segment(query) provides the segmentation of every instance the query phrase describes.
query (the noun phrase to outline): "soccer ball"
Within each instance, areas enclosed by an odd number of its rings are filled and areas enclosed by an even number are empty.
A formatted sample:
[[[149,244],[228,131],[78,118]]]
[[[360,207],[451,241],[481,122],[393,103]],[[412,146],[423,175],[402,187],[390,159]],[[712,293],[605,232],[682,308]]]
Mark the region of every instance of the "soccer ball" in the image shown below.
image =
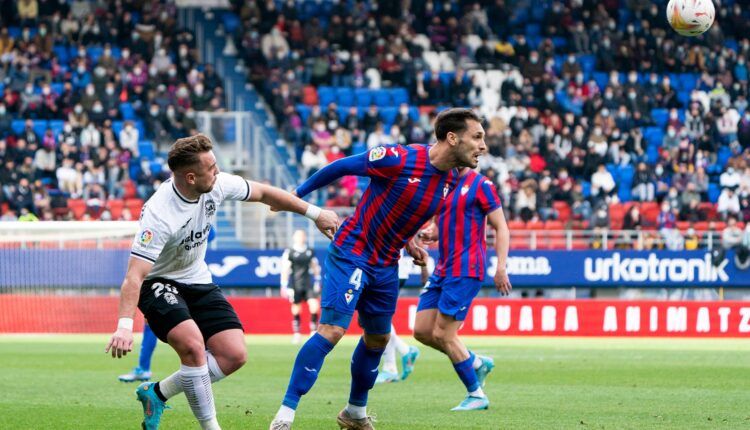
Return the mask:
[[[715,9],[712,0],[670,0],[667,6],[667,16],[670,26],[679,34],[685,36],[697,36],[705,32],[710,28],[714,21],[715,15]]]

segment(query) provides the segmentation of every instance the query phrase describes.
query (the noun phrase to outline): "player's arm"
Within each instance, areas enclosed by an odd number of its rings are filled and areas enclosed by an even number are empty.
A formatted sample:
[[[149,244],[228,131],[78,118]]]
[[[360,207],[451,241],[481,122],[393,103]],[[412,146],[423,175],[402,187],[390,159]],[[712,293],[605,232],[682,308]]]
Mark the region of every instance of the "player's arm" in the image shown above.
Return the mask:
[[[111,352],[112,357],[120,358],[132,350],[133,338],[133,323],[138,302],[141,286],[145,278],[152,268],[153,264],[145,260],[134,257],[130,257],[126,274],[122,284],[118,312],[119,317],[117,329],[111,338],[104,352]]]
[[[405,149],[397,145],[377,146],[366,152],[336,160],[319,170],[296,189],[295,194],[302,198],[313,191],[324,187],[341,177],[350,175],[385,178],[394,178],[401,170],[405,161]]]
[[[278,210],[293,212],[306,216],[315,222],[316,226],[323,234],[332,239],[339,225],[339,220],[337,215],[333,211],[325,210],[306,202],[293,194],[276,187],[251,181],[251,192],[247,201],[254,202],[260,202]]]
[[[289,259],[289,251],[288,249],[283,252],[282,258],[282,266],[280,276],[280,296],[283,298],[289,298],[289,294],[288,287],[289,279],[291,268],[291,263]]]
[[[508,277],[506,268],[509,249],[510,233],[504,215],[502,207],[499,207],[488,214],[488,223],[495,231],[495,248],[497,259],[497,269],[494,278],[494,283],[497,290],[506,296],[512,288]]]

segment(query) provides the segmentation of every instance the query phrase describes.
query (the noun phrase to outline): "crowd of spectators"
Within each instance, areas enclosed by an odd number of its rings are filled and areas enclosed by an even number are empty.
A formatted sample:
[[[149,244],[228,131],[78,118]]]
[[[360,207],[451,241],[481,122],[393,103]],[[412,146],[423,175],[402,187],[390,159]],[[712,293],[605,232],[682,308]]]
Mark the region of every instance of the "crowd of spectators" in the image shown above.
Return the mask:
[[[501,0],[379,2],[375,1],[334,2],[312,11],[293,1],[269,2],[233,2],[244,29],[235,35],[235,43],[248,71],[248,78],[269,104],[285,137],[296,148],[301,171],[306,176],[336,158],[382,143],[429,142],[436,110],[449,106],[473,106],[485,116],[489,154],[481,163],[482,171],[497,183],[510,218],[530,221],[558,219],[555,202],[564,201],[572,213],[569,220],[612,226],[608,208],[621,201],[660,202],[664,213],[643,222],[667,231],[675,221],[704,222],[715,210],[724,222],[733,216],[742,222],[750,221],[750,112],[747,108],[750,18],[739,2],[721,2],[714,26],[701,38],[684,38],[670,30],[664,13],[666,2],[638,0],[516,2]],[[318,104],[316,90],[326,86],[374,89],[407,88],[410,102],[399,106],[396,118],[387,121],[377,105],[354,107]],[[361,187],[331,187],[328,204],[356,203]],[[506,78],[499,87],[484,85],[477,70],[501,70]],[[309,106],[311,112],[303,114],[300,104]],[[716,203],[708,212],[704,202]],[[489,109],[486,100],[498,99]]]
[[[200,64],[194,34],[177,26],[176,5],[172,2],[113,1],[104,3],[30,0],[0,2],[0,193],[0,214],[5,220],[28,215],[41,219],[69,219],[72,215],[65,210],[67,199],[84,199],[88,207],[87,216],[109,218],[105,207],[108,199],[137,198],[146,199],[169,174],[159,154],[175,139],[193,133],[196,127],[195,111],[223,109],[225,98],[221,79],[210,64]]]

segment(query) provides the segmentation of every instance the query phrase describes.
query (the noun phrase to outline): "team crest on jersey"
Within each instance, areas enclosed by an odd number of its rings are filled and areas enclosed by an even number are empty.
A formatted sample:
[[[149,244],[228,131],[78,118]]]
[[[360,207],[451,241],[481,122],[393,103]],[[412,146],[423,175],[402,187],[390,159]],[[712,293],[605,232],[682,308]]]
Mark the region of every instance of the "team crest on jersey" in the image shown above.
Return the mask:
[[[373,162],[382,159],[386,154],[386,149],[383,147],[376,147],[370,151],[369,157],[369,161]]]
[[[467,194],[470,188],[470,186],[469,185],[465,185],[461,188],[460,193],[463,196]]]
[[[154,237],[154,233],[150,230],[148,229],[144,229],[141,233],[138,240],[140,245],[143,247],[147,247],[150,243]]]
[[[205,203],[205,209],[206,217],[209,218],[214,215],[216,211],[216,207],[215,203],[212,199],[208,199]]]
[[[347,305],[348,303],[349,305],[353,298],[353,293],[352,289],[349,289],[345,294],[345,298]]]

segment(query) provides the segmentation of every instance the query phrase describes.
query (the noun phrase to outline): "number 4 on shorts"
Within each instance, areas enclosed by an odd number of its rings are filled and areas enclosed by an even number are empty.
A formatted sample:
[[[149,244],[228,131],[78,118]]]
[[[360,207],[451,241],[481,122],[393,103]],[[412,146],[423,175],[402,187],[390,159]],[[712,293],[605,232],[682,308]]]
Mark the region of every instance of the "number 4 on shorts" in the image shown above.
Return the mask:
[[[352,274],[349,280],[349,283],[354,286],[355,290],[359,290],[361,286],[362,270],[358,267]]]

